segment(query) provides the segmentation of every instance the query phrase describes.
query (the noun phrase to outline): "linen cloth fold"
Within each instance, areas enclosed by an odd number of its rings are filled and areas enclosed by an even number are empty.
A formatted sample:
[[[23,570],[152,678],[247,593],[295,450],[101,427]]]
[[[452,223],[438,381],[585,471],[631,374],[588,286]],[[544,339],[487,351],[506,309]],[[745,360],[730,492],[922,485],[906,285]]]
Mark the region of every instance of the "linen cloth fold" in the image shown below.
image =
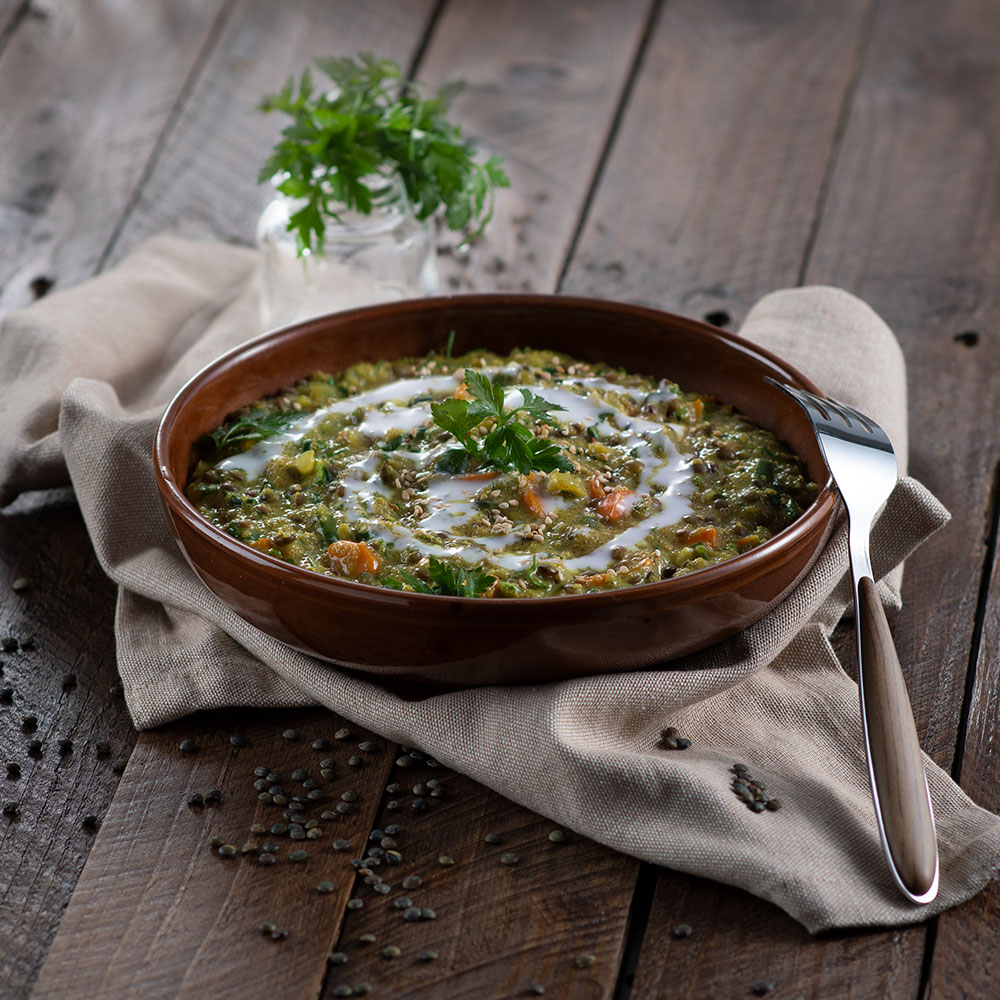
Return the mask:
[[[982,888],[1000,866],[1000,819],[971,802],[945,772],[924,757],[940,837],[941,887],[935,903],[916,908],[899,895],[883,860],[868,784],[855,685],[842,670],[828,639],[850,600],[845,527],[841,524],[800,586],[763,620],[728,641],[660,668],[544,684],[475,688],[404,699],[378,678],[365,678],[288,648],[242,621],[205,588],[189,568],[170,534],[152,476],[151,443],[159,415],[175,391],[212,358],[257,333],[257,257],[252,250],[159,236],[144,244],[114,270],[7,317],[0,331],[0,384],[5,432],[0,447],[0,504],[24,491],[72,483],[102,567],[120,585],[115,624],[119,669],[135,726],[153,727],[202,708],[321,704],[390,739],[420,746],[444,763],[570,829],[647,861],[742,887],[779,905],[813,932],[835,927],[913,923],[965,900]],[[870,414],[888,431],[905,470],[907,440],[904,362],[893,333],[867,305],[839,289],[817,287],[774,292],[755,306],[740,333],[791,362],[827,392]],[[873,561],[883,602],[898,608],[902,561],[948,518],[943,508],[921,484],[903,477],[886,507],[873,536]],[[741,760],[784,802],[778,813],[752,814],[731,791],[729,767]],[[680,754],[656,748],[661,730],[669,724],[691,737],[694,745]]]

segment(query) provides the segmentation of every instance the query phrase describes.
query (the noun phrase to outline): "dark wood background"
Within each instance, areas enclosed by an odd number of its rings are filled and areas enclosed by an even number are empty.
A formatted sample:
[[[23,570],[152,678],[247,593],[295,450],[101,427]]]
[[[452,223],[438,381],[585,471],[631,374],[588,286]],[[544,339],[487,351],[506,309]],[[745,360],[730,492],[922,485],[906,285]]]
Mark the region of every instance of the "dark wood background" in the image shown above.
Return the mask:
[[[912,471],[948,505],[954,520],[910,560],[896,636],[923,746],[985,808],[1000,808],[996,747],[1000,586],[996,571],[1000,356],[1000,6],[990,0],[606,0],[368,0],[155,0],[0,0],[0,309],[11,310],[112,266],[143,238],[163,230],[248,243],[266,198],[253,179],[280,126],[250,108],[311,56],[376,50],[431,84],[462,76],[469,84],[455,111],[471,137],[505,157],[513,182],[487,239],[464,264],[443,257],[445,289],[557,290],[645,302],[734,328],[761,294],[801,282],[838,284],[868,300],[898,333],[909,367]],[[587,841],[547,842],[550,824],[456,774],[395,765],[399,750],[378,737],[361,771],[341,767],[336,788],[358,788],[360,809],[336,827],[359,853],[369,829],[398,821],[404,862],[393,874],[425,877],[413,898],[439,917],[409,925],[325,848],[303,866],[260,870],[210,857],[211,836],[242,838],[257,805],[246,774],[257,763],[293,769],[311,740],[345,724],[324,712],[213,713],[137,736],[115,685],[114,591],[96,563],[71,493],[22,496],[0,516],[0,687],[0,764],[20,763],[18,780],[0,768],[1,799],[20,803],[19,819],[0,818],[0,992],[6,997],[333,997],[337,986],[369,982],[376,997],[483,998],[524,996],[534,980],[552,997],[739,998],[769,980],[776,998],[996,997],[1000,895],[995,883],[971,902],[915,928],[811,937],[781,911],[740,891],[644,865]],[[386,783],[409,785],[436,775],[448,794],[425,813],[387,810]],[[492,828],[523,858],[518,868],[503,868],[481,835]],[[188,810],[186,794],[218,786],[226,795],[220,807]],[[33,712],[45,752],[31,757],[20,720]],[[286,941],[268,942],[252,930],[265,918],[290,931]],[[313,900],[303,891],[325,875],[335,891]],[[388,943],[404,950],[395,962],[379,955]],[[179,753],[181,738],[197,740],[198,754]],[[72,755],[55,750],[60,736],[74,739]],[[347,965],[327,965],[332,950],[347,954]],[[437,961],[416,961],[422,947],[437,950]]]

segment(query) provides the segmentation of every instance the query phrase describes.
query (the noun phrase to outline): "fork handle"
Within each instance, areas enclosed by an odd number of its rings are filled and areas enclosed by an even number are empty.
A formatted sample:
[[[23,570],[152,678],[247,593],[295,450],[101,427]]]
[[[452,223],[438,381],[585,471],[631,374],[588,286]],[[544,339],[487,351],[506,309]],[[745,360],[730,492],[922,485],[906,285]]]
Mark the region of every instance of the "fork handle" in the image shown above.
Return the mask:
[[[916,729],[904,679],[891,633],[873,579],[864,575],[857,583],[857,604],[859,647],[859,684],[871,783],[884,850],[900,886],[914,902],[927,903],[936,896],[938,881],[938,854],[933,816]]]

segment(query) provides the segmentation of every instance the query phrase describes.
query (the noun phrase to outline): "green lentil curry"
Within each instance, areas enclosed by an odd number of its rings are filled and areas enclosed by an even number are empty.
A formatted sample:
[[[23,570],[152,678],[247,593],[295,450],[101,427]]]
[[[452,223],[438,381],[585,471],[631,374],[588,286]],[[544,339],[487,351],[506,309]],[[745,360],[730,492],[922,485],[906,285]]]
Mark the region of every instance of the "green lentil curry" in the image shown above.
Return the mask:
[[[545,351],[522,349],[503,357],[484,351],[357,364],[337,375],[318,373],[235,414],[206,439],[186,490],[189,498],[209,521],[256,549],[319,573],[397,589],[471,596],[532,597],[606,590],[650,582],[702,569],[757,546],[796,519],[817,493],[798,460],[771,434],[725,404],[661,380]],[[433,420],[431,404],[468,397],[465,369],[488,374],[512,409],[533,394],[554,407],[546,419],[520,412],[515,419],[560,450],[560,467],[547,472],[496,469],[488,460],[456,450],[456,438]],[[471,443],[482,440],[496,422],[488,419],[469,433]]]

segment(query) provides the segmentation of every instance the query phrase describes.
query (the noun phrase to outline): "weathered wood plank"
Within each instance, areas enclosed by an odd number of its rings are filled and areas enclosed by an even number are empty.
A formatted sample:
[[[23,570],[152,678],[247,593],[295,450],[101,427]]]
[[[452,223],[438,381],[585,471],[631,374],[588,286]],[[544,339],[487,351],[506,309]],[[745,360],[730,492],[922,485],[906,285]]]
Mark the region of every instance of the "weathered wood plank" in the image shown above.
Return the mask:
[[[1000,214],[995,171],[1000,113],[1000,55],[992,42],[1000,28],[1000,9],[987,2],[905,4],[892,1],[881,4],[806,275],[808,282],[839,284],[870,302],[898,333],[907,361],[910,385],[910,471],[932,489],[953,514],[952,523],[917,552],[907,565],[905,603],[928,613],[902,615],[895,633],[924,747],[945,768],[952,762],[963,695],[981,570],[986,552],[988,494],[1000,441],[995,383],[986,373],[1000,371],[1000,345],[992,334],[1000,319],[1000,297],[994,280],[1000,263]]]
[[[135,4],[122,0],[97,5],[70,3],[33,7],[18,24],[0,61],[0,145],[5,151],[0,170],[0,311],[31,303],[38,291],[37,278],[66,287],[91,274],[137,182],[225,2],[188,0],[167,4]]]
[[[846,99],[850,94],[868,27],[869,3],[843,7],[679,3],[664,7],[564,285],[565,290],[635,299],[694,315],[722,311],[737,321],[761,294],[798,280]],[[678,996],[742,995],[758,980],[778,981],[784,994],[869,996],[888,989],[886,963],[901,963],[905,971],[894,975],[891,996],[911,996],[918,985],[925,932],[918,930],[853,938],[813,940],[781,911],[746,894],[670,872],[660,873],[634,979],[634,996],[659,997],[666,981]],[[697,926],[695,937],[675,940],[670,931],[681,922]]]
[[[397,823],[402,829],[393,835],[404,861],[397,867],[377,870],[393,890],[383,897],[364,885],[359,890],[365,908],[348,914],[336,949],[347,956],[345,965],[332,967],[323,996],[329,1000],[338,986],[370,982],[373,994],[404,998],[448,996],[449,1000],[490,1000],[530,994],[531,983],[543,985],[546,997],[611,997],[619,968],[637,862],[570,833],[559,844],[548,840],[554,824],[489,792],[466,777],[418,763],[411,767],[394,769],[390,779],[397,787],[387,798],[399,808],[382,807],[376,822],[378,830]],[[407,897],[416,908],[431,907],[436,917],[409,922],[397,901]],[[432,798],[418,785],[438,779],[444,798]],[[389,945],[401,949],[399,960],[387,960],[381,951]],[[583,954],[595,956],[591,967],[577,968],[576,959]],[[500,858],[512,852],[518,856],[517,864],[504,864]],[[486,833],[498,833],[501,843],[485,843]],[[425,949],[438,953],[434,960],[420,960]],[[413,802],[422,797],[427,810],[416,812]],[[412,888],[404,880],[415,875],[422,881]],[[376,934],[374,944],[360,941],[364,934]],[[454,865],[441,865],[441,855],[453,859]]]
[[[403,5],[386,0],[358,4],[347,0],[302,0],[279,4],[263,0],[239,0],[219,39],[217,50],[203,69],[149,169],[148,178],[104,252],[104,265],[116,262],[145,237],[168,229],[191,237],[253,243],[259,214],[272,196],[268,188],[256,185],[257,173],[288,120],[256,113],[254,106],[265,94],[279,89],[290,74],[297,74],[316,56],[353,54],[366,49],[408,65],[435,5],[433,0],[418,0]]]
[[[67,492],[44,503],[37,500],[17,502],[0,519],[0,636],[4,639],[0,663],[0,706],[0,801],[19,803],[18,818],[0,817],[0,978],[4,997],[26,997],[95,837],[82,823],[85,815],[103,816],[119,782],[112,761],[128,757],[136,737],[121,697],[109,691],[117,681],[112,634],[114,589],[97,563],[72,496]],[[64,737],[73,740],[72,754],[61,754],[56,742]],[[21,724],[29,714],[38,717],[37,729]],[[110,742],[110,754],[97,753],[97,743]],[[43,742],[40,753],[28,749],[32,738]],[[28,589],[13,591],[11,583],[28,580]]]
[[[1000,524],[1000,465],[1000,461],[995,467],[992,496],[991,570],[982,611],[982,622],[974,684],[971,693],[960,774],[961,784],[970,796],[982,806],[995,812],[1000,811],[1000,756],[997,749],[997,728],[1000,715],[1000,561],[997,557],[998,528]],[[995,879],[983,892],[963,906],[940,915],[926,996],[939,1000],[957,1000],[964,997],[989,996],[996,988],[996,970],[1000,961],[1000,943],[994,931],[1000,918],[1000,884]]]
[[[476,0],[446,6],[420,67],[419,78],[434,86],[459,77],[468,84],[455,104],[455,118],[483,150],[504,156],[512,187],[499,193],[495,217],[483,238],[465,255],[441,260],[442,291],[554,290],[653,5],[647,0],[629,0],[611,4],[593,0],[568,5],[557,0],[542,0],[527,6],[517,0]],[[453,234],[443,234],[442,245],[455,243]]]
[[[199,998],[209,995],[254,995],[259,983],[271,982],[284,998],[312,998],[318,994],[330,950],[356,876],[348,859],[361,851],[378,804],[378,796],[360,792],[355,813],[321,821],[322,838],[295,840],[271,825],[292,822],[282,815],[291,805],[309,820],[320,819],[362,775],[373,789],[381,788],[393,760],[390,744],[358,730],[349,742],[331,739],[344,722],[328,712],[242,712],[201,715],[141,736],[88,859],[32,995],[36,998]],[[271,767],[286,798],[306,792],[294,770],[301,768],[317,783],[322,799],[301,805],[259,802],[254,768]],[[375,743],[360,771],[344,763],[366,736]],[[186,805],[189,794],[221,790],[223,802],[193,808]],[[272,920],[288,937],[278,942],[264,937],[257,927]],[[279,844],[274,865],[260,865],[261,847],[272,841]],[[214,836],[237,848],[237,857],[225,859],[210,844]],[[320,761],[331,757],[336,762],[332,779],[320,777]],[[178,748],[181,740],[192,739],[196,751],[185,754]],[[350,851],[333,848],[334,838],[350,839]],[[306,850],[305,861],[290,862],[291,850]],[[331,893],[319,893],[315,887],[324,880],[334,884]],[[313,739],[330,739],[329,748],[312,748]],[[299,733],[294,740],[279,735],[290,726]],[[271,832],[254,835],[253,823],[263,824]],[[233,746],[231,735],[243,737],[247,746]]]
[[[722,310],[737,322],[762,293],[796,282],[845,94],[851,81],[869,2],[858,0],[834,7],[817,2],[744,4],[728,0],[670,3],[663,7],[562,290],[632,300],[696,316]]]

